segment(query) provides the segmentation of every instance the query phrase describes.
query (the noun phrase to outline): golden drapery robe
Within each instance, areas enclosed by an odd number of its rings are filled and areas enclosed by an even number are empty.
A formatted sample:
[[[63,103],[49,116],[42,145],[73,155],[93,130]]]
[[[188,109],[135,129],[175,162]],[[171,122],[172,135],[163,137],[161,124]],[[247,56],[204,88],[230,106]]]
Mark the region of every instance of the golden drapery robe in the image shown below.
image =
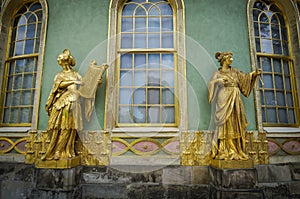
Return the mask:
[[[247,159],[247,155],[244,154],[245,148],[245,132],[247,125],[247,121],[242,100],[240,93],[247,97],[249,96],[256,80],[256,76],[250,73],[251,74],[244,73],[235,68],[231,67],[226,71],[220,69],[215,72],[208,84],[209,98],[210,104],[215,99],[215,118],[214,116],[215,127],[212,150],[212,158],[221,159]],[[227,79],[226,83],[220,83],[219,79]]]
[[[77,84],[71,84],[64,88],[60,88],[60,84],[64,82],[77,81],[81,81],[82,77],[75,71],[73,70],[69,72],[62,71],[58,73],[55,77],[53,86],[46,104],[46,110],[50,116],[48,122],[47,132],[51,134],[51,138],[49,146],[44,157],[47,159],[69,158],[75,156],[74,146],[77,130],[82,130],[82,118],[80,102],[79,101],[80,95],[77,89]]]

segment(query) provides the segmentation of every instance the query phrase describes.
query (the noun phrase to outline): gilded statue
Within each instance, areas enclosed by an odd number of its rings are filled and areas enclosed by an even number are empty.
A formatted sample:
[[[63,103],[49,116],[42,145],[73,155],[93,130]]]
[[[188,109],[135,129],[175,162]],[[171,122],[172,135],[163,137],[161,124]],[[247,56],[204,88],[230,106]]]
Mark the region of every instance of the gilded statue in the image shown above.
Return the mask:
[[[54,83],[46,104],[46,110],[49,116],[47,131],[51,138],[48,149],[41,159],[44,160],[57,160],[71,158],[75,157],[75,141],[77,134],[77,132],[83,129],[82,118],[80,99],[82,96],[79,90],[84,84],[83,79],[79,73],[72,68],[75,66],[75,60],[68,49],[66,49],[58,56],[57,60],[58,64],[62,67],[62,71],[57,74],[54,79]],[[98,76],[98,85],[102,82],[101,76]],[[105,69],[108,67],[105,64]],[[96,64],[93,61],[92,64]]]
[[[208,93],[209,103],[215,102],[215,114],[214,118],[215,126],[212,147],[211,158],[221,160],[248,160],[248,156],[245,152],[245,133],[247,125],[247,121],[242,99],[240,93],[247,97],[250,95],[251,91],[255,84],[257,77],[261,74],[261,70],[258,69],[249,73],[244,73],[231,66],[233,60],[232,56],[232,52],[216,52],[215,57],[221,66],[214,74],[208,84]]]

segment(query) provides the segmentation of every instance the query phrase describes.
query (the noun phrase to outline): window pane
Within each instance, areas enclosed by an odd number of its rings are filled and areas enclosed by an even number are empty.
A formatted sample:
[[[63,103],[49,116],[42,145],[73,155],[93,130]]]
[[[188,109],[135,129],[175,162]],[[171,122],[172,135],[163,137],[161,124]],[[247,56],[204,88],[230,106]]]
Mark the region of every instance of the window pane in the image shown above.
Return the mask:
[[[145,123],[146,121],[146,108],[143,106],[136,106],[138,107],[134,107],[134,113],[133,111],[134,115],[134,122],[137,123]]]
[[[296,123],[295,117],[295,113],[293,109],[291,110],[290,108],[289,113],[290,124],[291,123]]]
[[[36,24],[29,24],[27,27],[27,32],[26,36],[27,40],[29,38],[34,38],[35,36],[36,28]]]
[[[134,94],[134,104],[146,104],[146,89],[144,88],[137,88],[139,89],[135,89]]]
[[[260,27],[260,29],[261,37],[270,38],[270,28],[269,24],[262,24],[261,22]]]
[[[281,73],[282,73],[281,66],[281,60],[279,59],[273,59],[274,71],[274,72]]]
[[[162,21],[162,31],[173,31],[173,18],[163,18]]]
[[[11,108],[10,110],[10,114],[9,123],[19,123],[18,118],[19,118],[18,113],[19,115],[19,109],[17,108]]]
[[[267,110],[268,120],[269,123],[277,123],[277,115],[275,109],[268,108]]]
[[[132,66],[132,54],[124,54],[122,55],[121,56],[121,61],[120,68],[131,68]]]
[[[162,57],[162,68],[174,68],[174,58],[173,54],[163,54]]]
[[[278,106],[285,106],[286,105],[285,101],[285,97],[283,92],[276,92],[277,98],[277,102]]]
[[[281,75],[275,75],[275,79],[276,89],[284,89],[283,80]]]
[[[132,89],[125,88],[121,88],[120,90],[119,99],[119,103],[122,104],[131,104],[132,102]]]
[[[160,89],[148,89],[148,104],[160,104]]]
[[[30,114],[31,110],[30,108],[21,108],[20,111],[20,123],[29,123],[30,121],[30,117],[28,117],[32,114]]]
[[[33,72],[35,68],[34,63],[34,59],[32,58],[27,58],[29,59],[25,59],[24,73],[25,72]]]
[[[20,75],[16,75],[18,76],[14,76],[14,81],[13,79],[14,83],[13,88],[15,90],[23,88],[22,87],[22,76]]]
[[[173,123],[175,122],[175,118],[174,116],[175,114],[174,107],[165,107],[163,108],[162,119],[163,121],[161,122],[166,123]]]
[[[174,90],[172,89],[164,88],[162,91],[162,103],[165,104],[174,104]]]
[[[146,48],[146,34],[135,34],[134,45],[135,48]]]
[[[148,34],[148,48],[160,48],[160,34]]]
[[[123,9],[122,14],[124,16],[132,16],[133,14],[133,12],[136,6],[135,4],[127,4],[129,5],[125,5]]]
[[[19,26],[17,30],[17,40],[24,40],[25,36],[25,30],[26,26]]]
[[[136,70],[134,73],[134,86],[145,86],[146,84],[146,72],[145,70],[139,71]]]
[[[131,32],[133,31],[132,27],[133,29],[132,24],[132,18],[122,18],[122,30],[120,31],[125,32]]]
[[[281,43],[279,40],[273,40],[273,44],[274,54],[282,54]]]
[[[265,75],[264,73],[263,77],[264,85],[265,88],[273,88],[274,87],[273,84],[272,75]]]
[[[149,14],[149,16],[159,16],[160,14],[160,13],[156,6],[154,6],[150,9]]]
[[[135,13],[134,14],[139,16],[143,16],[147,14],[146,13],[144,9],[140,6],[135,10]]]
[[[14,72],[12,73],[9,74],[19,73],[22,73],[24,70],[24,59],[19,59],[21,60],[16,60],[16,67]]]
[[[257,52],[261,52],[261,50],[260,39],[258,38],[255,39],[256,50]]]
[[[132,86],[132,71],[130,70],[128,71],[121,71],[120,74],[120,85],[123,86]]]
[[[287,61],[283,60],[284,73],[287,75],[290,74],[289,65],[289,63]]]
[[[134,57],[134,68],[136,69],[145,68],[146,64],[146,54],[135,54]]]
[[[275,39],[273,38],[280,39],[280,37],[279,26],[275,25],[272,25],[272,38]]]
[[[148,31],[151,32],[160,32],[160,18],[148,18]]]
[[[24,54],[32,54],[34,49],[34,40],[32,39],[28,39],[30,40],[26,40],[25,46],[25,50]]]
[[[163,71],[162,74],[162,85],[165,86],[170,86],[170,87],[174,86],[174,72],[172,71]]]
[[[291,86],[290,78],[288,76],[287,78],[286,76],[285,81],[286,90],[291,90],[292,89]]]
[[[132,41],[133,39],[132,34],[121,34],[121,48],[132,48]]]
[[[288,104],[287,104],[289,107],[293,107],[294,106],[292,93],[287,93],[287,96]]]
[[[148,74],[148,86],[160,86],[160,75],[159,71],[149,71]]]
[[[162,4],[158,4],[159,7],[161,11],[162,16],[163,15],[173,15],[172,9],[171,8],[169,4],[165,4],[161,3]]]
[[[121,106],[119,107],[119,111],[118,116],[119,114],[118,121],[121,123],[132,123],[133,119],[130,113],[130,107],[128,106]]]
[[[30,88],[34,87],[33,82],[33,75],[29,74],[25,74],[27,75],[24,75],[23,86],[22,87],[23,89]]]
[[[146,32],[146,18],[142,17],[144,18],[135,18],[135,32]]]
[[[266,103],[268,105],[276,106],[276,103],[275,96],[273,91],[265,91]]]
[[[15,54],[16,56],[21,55],[22,55],[24,51],[23,52],[24,46],[24,41],[19,41],[21,42],[16,42],[15,49]]]
[[[151,123],[160,123],[160,107],[157,107],[153,106],[148,108],[149,109],[148,116],[148,122]]]
[[[254,30],[255,36],[259,36],[259,30],[258,23],[256,22],[254,22]]]
[[[270,58],[264,57],[262,57],[261,60],[262,60],[262,64],[263,68],[262,68],[264,72],[272,72],[271,62]]]
[[[271,40],[267,39],[261,39],[262,47],[262,52],[265,53],[272,53],[272,44]]]
[[[18,106],[20,103],[20,92],[13,92],[12,95],[13,93],[12,97],[13,96],[11,105],[14,106]]]
[[[288,123],[288,118],[286,109],[280,109],[282,108],[278,109],[279,115],[279,122],[282,123]]]
[[[32,102],[31,99],[32,101],[31,91],[23,91],[22,94],[21,101],[23,101],[19,104],[24,105],[32,105],[31,102]]]
[[[164,33],[163,35],[162,33],[162,47],[165,48],[173,48],[173,34]]]
[[[149,61],[148,66],[150,68],[160,68],[160,54],[149,54],[148,57],[148,63]]]

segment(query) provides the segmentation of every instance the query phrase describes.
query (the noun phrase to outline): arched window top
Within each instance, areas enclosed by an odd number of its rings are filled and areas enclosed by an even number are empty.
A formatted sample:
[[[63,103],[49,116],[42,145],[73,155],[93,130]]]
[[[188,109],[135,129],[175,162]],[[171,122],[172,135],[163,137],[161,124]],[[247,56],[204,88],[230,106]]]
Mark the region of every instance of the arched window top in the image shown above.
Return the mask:
[[[173,11],[168,1],[152,1],[146,0],[132,1],[128,0],[124,5],[122,13],[123,16],[134,16],[138,15],[145,16],[151,15],[149,16],[162,16],[173,15]]]

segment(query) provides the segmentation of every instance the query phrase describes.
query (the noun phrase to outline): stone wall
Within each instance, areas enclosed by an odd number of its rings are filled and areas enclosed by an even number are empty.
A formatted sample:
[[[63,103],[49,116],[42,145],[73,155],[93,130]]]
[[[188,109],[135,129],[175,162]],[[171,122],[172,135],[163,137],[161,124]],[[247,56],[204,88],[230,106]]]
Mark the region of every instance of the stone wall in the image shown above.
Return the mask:
[[[31,165],[11,163],[0,163],[0,198],[12,198],[16,199],[21,198],[55,198],[59,199],[76,198],[181,198],[253,198],[257,199],[270,198],[300,198],[300,163],[294,164],[259,165],[252,169],[226,169],[222,170],[211,167],[201,166],[168,166],[164,167],[146,166],[121,166],[109,167],[101,166],[93,167],[81,166],[70,169],[38,169]]]

